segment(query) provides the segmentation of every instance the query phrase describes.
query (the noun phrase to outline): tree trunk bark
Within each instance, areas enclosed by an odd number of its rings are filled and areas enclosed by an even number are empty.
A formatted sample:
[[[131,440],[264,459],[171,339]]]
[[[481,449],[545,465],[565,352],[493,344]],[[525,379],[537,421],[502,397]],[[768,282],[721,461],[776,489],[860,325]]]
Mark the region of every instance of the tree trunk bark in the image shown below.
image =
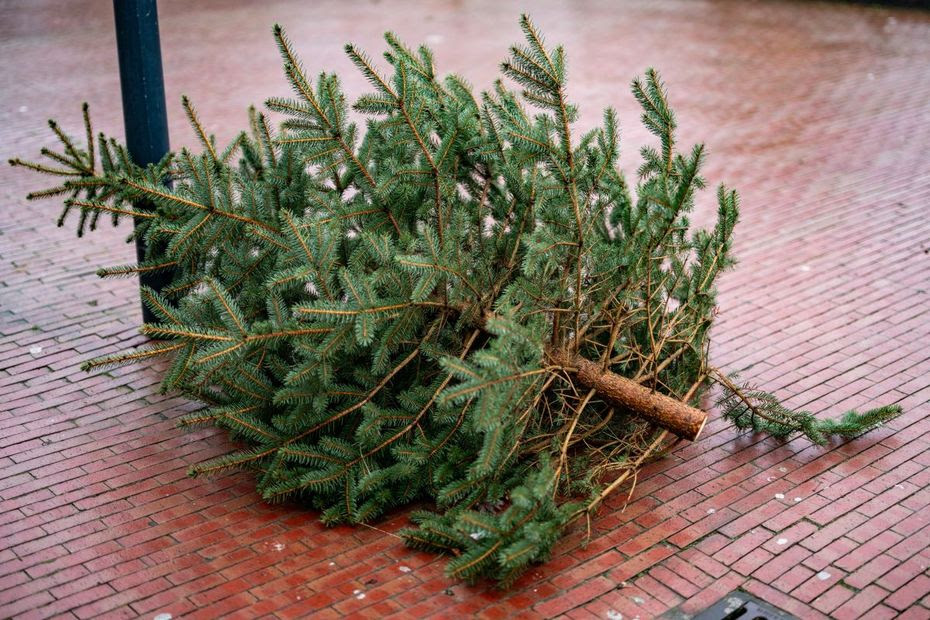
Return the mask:
[[[558,363],[565,365],[569,371],[574,373],[579,383],[585,387],[596,390],[599,397],[614,405],[628,410],[635,415],[645,418],[683,438],[692,441],[696,440],[703,429],[708,417],[707,413],[668,396],[653,391],[631,380],[609,371],[602,370],[601,365],[581,357],[576,356],[570,359],[557,359]]]

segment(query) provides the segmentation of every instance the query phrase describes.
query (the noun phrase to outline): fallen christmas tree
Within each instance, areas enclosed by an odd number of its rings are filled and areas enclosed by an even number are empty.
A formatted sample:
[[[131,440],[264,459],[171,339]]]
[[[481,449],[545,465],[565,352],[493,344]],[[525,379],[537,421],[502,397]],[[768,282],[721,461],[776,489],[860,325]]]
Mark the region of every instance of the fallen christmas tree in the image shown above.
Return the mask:
[[[665,89],[654,71],[632,84],[646,126],[659,140],[658,148],[644,148],[634,193],[618,168],[617,120],[609,108],[599,129],[573,136],[577,108],[566,99],[564,50],[548,48],[527,17],[521,19],[527,45],[512,47],[502,72],[523,87],[522,98],[499,83],[478,99],[456,75],[437,79],[429,49],[410,50],[388,33],[387,76],[351,44],[345,51],[375,89],[352,106],[368,117],[363,133],[351,119],[337,76],[324,73],[311,83],[280,28],[274,30],[295,99],[270,98],[265,105],[285,118],[276,132],[265,114],[250,110],[250,128],[223,149],[209,136],[189,101],[182,102],[204,151],[183,150],[144,170],[133,164],[120,143],[92,131],[85,104],[86,146],[82,147],[51,123],[64,149],[42,151],[52,166],[13,159],[12,164],[63,177],[63,184],[29,197],[68,196],[60,224],[71,210],[80,211],[79,235],[104,215],[133,218],[149,249],[143,264],[100,270],[107,277],[170,269],[172,284],[160,292],[144,288],[144,300],[161,321],[141,327],[158,344],[89,362],[88,370],[166,355],[173,360],[162,384],[206,405],[180,423],[221,425],[246,447],[191,469],[194,475],[241,467],[253,470],[265,500],[299,499],[319,510],[326,524],[369,522],[396,506],[427,499],[434,509],[412,515],[417,526],[402,532],[409,545],[452,554],[448,574],[470,580],[486,575],[507,585],[531,563],[545,559],[568,522],[591,512],[673,437],[696,440],[708,414],[692,406],[713,382],[722,387],[721,413],[739,426],[786,436],[800,431],[820,443],[830,434],[852,437],[897,414],[895,406],[846,415],[838,422],[784,409],[771,395],[742,386],[708,364],[709,331],[715,313],[715,278],[733,263],[730,244],[739,206],[735,192],[719,187],[717,225],[710,231],[691,231],[687,218],[702,180],[703,146],[679,154]]]

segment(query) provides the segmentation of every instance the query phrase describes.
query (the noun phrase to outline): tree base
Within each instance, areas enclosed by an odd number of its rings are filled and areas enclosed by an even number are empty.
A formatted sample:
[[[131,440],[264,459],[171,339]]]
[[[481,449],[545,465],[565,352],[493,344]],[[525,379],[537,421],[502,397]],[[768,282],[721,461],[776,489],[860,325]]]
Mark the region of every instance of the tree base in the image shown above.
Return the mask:
[[[648,420],[684,439],[695,441],[699,436],[707,422],[708,413],[675,399],[647,388],[636,382],[609,371],[602,369],[601,365],[579,356],[555,358],[570,371],[574,373],[579,383],[585,387],[596,390],[599,397],[638,416]]]

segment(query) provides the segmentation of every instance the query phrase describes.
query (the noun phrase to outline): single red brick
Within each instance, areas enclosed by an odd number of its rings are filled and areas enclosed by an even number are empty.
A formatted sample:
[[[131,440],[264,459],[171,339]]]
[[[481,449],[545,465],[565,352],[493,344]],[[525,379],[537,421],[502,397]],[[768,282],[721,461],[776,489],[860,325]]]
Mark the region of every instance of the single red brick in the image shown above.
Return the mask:
[[[785,495],[792,499],[793,505],[763,523],[765,527],[771,530],[778,531],[786,529],[808,515],[827,505],[830,501],[825,498],[816,494],[805,497],[795,494],[802,492],[797,488]],[[803,499],[799,502],[794,502],[794,497],[800,497]]]
[[[654,579],[668,587],[683,598],[689,598],[695,595],[700,589],[700,588],[682,576],[673,572],[662,564],[651,569],[649,573]]]
[[[113,588],[106,584],[101,584],[81,590],[58,599],[38,610],[44,615],[49,616],[57,614],[95,602],[99,600],[115,594]]]
[[[904,611],[930,592],[930,578],[924,574],[921,574],[897,590],[885,599],[884,603],[889,606],[900,611]]]
[[[834,585],[838,584],[846,574],[835,567],[827,567],[809,578],[806,582],[800,585],[791,592],[792,597],[808,603]]]
[[[748,576],[762,566],[771,561],[775,555],[758,546],[746,555],[731,564],[731,568],[741,574]]]
[[[917,575],[927,570],[930,560],[919,555],[913,557],[887,572],[877,580],[878,584],[891,591],[896,591],[902,587]]]
[[[574,585],[582,582],[591,577],[603,574],[624,562],[625,558],[619,552],[613,551],[609,551],[584,562],[564,571],[552,579],[552,583],[557,587],[566,589]]]
[[[12,572],[0,578],[0,591],[5,592],[5,597],[9,597],[11,601],[15,599],[11,596],[8,590],[26,582],[30,582],[30,577],[23,571],[19,571],[15,572]]]
[[[863,617],[869,612],[888,595],[887,591],[875,585],[868,585],[850,599],[845,603],[833,611],[831,615],[837,620],[852,620]]]
[[[659,542],[667,539],[672,535],[688,525],[688,521],[682,517],[673,517],[644,531],[628,541],[617,546],[617,550],[629,556],[635,555]]]
[[[55,600],[48,592],[42,591],[27,595],[17,600],[3,600],[0,604],[0,615],[6,618],[13,618],[30,611],[34,611]]]
[[[625,581],[655,565],[675,553],[675,549],[670,546],[661,544],[653,547],[647,551],[634,556],[625,562],[612,569],[608,575],[610,579],[617,583]]]
[[[814,575],[813,571],[801,565],[796,565],[769,584],[786,593],[791,591]]]
[[[753,577],[768,584],[773,581],[792,567],[803,561],[806,557],[810,555],[810,552],[799,546],[793,546],[777,556],[772,557],[770,560],[752,573]]]
[[[817,532],[809,536],[799,543],[812,551],[820,550],[831,542],[844,535],[868,519],[865,516],[855,512],[847,514],[839,519],[822,528]]]
[[[866,502],[874,497],[874,495],[860,488],[852,491],[832,500],[829,504],[818,510],[810,514],[807,518],[819,525],[823,526],[848,513],[855,508]]]
[[[700,589],[708,585],[713,582],[714,577],[700,570],[693,564],[682,559],[677,556],[671,556],[662,562],[662,567],[666,567],[676,575],[680,576],[696,586]]]
[[[895,545],[903,537],[887,530],[874,537],[864,544],[856,548],[840,559],[834,562],[836,566],[846,571],[853,571]]]
[[[762,547],[776,555],[781,553],[790,548],[794,545],[801,542],[818,530],[817,525],[805,520],[797,523],[786,530],[770,536],[769,540]]]
[[[917,512],[930,505],[930,489],[926,488],[922,488],[922,489],[900,502],[902,506],[912,511]],[[26,510],[24,507],[24,513]]]
[[[772,533],[762,527],[743,534],[739,537],[713,554],[713,558],[721,562],[726,565],[730,565],[734,562],[745,556],[763,543],[770,539]]]
[[[713,555],[721,549],[729,544],[731,540],[724,536],[718,533],[713,533],[701,539],[695,546],[700,551],[708,555]]]
[[[720,526],[732,520],[739,515],[733,510],[724,508],[709,515],[667,538],[668,542],[679,547],[685,547],[697,540],[716,530]]]
[[[803,466],[786,476],[786,480],[798,484],[816,476],[823,471],[844,461],[843,455],[833,452],[831,452],[819,459]]]
[[[718,579],[728,572],[727,567],[710,557],[694,548],[690,548],[679,553],[678,557],[711,576]]]
[[[552,617],[584,604],[592,599],[605,593],[616,587],[616,583],[602,577],[596,577],[577,586],[555,597],[534,606],[534,610],[547,617]]]
[[[859,546],[857,543],[845,537],[842,537],[830,543],[830,544],[816,552],[803,561],[803,564],[816,571],[823,569],[837,560],[856,550]]]
[[[645,590],[634,584],[612,590],[599,597],[599,601],[620,612],[632,617],[638,615],[648,617],[656,617],[667,610],[669,606],[656,597],[653,592]]]
[[[862,589],[869,584],[874,582],[894,568],[899,564],[898,560],[885,554],[882,554],[867,562],[861,566],[845,578],[846,583],[854,587]]]
[[[814,608],[826,614],[830,614],[836,608],[854,596],[855,591],[841,583],[833,586],[810,603]]]
[[[902,561],[906,560],[915,554],[923,552],[930,547],[930,524],[921,530],[897,543],[887,550],[887,554],[892,556]]]
[[[912,513],[897,503],[888,507],[879,514],[873,516],[867,521],[854,529],[847,534],[847,537],[858,542],[863,543],[867,542],[884,533],[901,520]],[[899,535],[891,533],[893,537]]]
[[[894,531],[907,536],[912,535],[930,524],[930,515],[927,514],[928,511],[921,510],[912,514],[895,524],[892,528]]]
[[[136,587],[120,592],[116,592],[108,596],[102,596],[71,611],[78,618],[87,618],[94,617],[111,612],[119,608],[125,609],[129,603],[167,589],[171,584],[164,579],[158,578],[146,582]]]
[[[724,535],[734,538],[767,521],[784,510],[786,506],[776,500],[772,500],[750,511],[720,528],[720,532]]]
[[[584,546],[574,554],[586,557],[596,555],[609,550],[613,550],[618,546],[627,543],[643,530],[640,526],[634,523],[626,523],[600,536],[594,538],[588,542],[584,542],[584,534],[579,532],[573,537],[570,535],[566,540],[566,544],[572,547],[580,543]]]

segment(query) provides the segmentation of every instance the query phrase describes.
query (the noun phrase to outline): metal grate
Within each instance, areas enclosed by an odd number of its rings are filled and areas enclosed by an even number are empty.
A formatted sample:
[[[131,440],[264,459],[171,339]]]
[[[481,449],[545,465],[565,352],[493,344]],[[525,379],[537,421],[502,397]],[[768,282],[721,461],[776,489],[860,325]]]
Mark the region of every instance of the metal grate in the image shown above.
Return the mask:
[[[710,607],[694,616],[692,620],[797,620],[796,618],[749,594],[741,591],[734,591],[727,595]]]

